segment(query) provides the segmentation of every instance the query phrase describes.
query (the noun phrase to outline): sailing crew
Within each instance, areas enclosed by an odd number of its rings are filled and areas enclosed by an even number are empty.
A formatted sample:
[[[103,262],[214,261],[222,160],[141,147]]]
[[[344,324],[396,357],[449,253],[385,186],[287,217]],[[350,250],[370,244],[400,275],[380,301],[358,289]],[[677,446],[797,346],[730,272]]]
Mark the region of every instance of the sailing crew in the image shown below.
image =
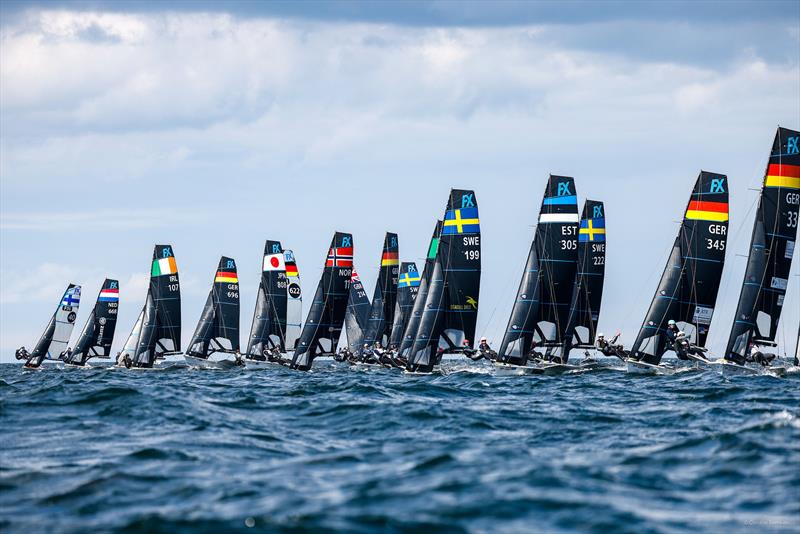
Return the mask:
[[[619,352],[622,347],[621,345],[617,345],[616,343],[622,332],[617,332],[610,340],[606,340],[603,333],[598,334],[596,342],[597,348],[599,352],[606,356],[619,356]]]
[[[71,358],[72,353],[73,351],[71,347],[68,347],[67,349],[60,354],[60,359],[66,362],[68,362]]]
[[[481,337],[480,342],[478,348],[478,354],[482,357],[488,360],[495,360],[497,356],[497,353],[491,349],[486,337]]]
[[[17,349],[15,353],[15,358],[18,360],[27,360],[30,358],[30,354],[27,350],[25,346],[24,345]]]
[[[688,342],[684,333],[678,327],[675,320],[669,319],[667,328],[666,328],[665,333],[667,340],[667,347],[672,349],[680,360],[688,360]]]
[[[749,356],[747,360],[758,364],[762,366],[767,367],[771,365],[771,362],[776,358],[775,354],[761,352],[760,347],[755,343],[751,343],[750,345]]]

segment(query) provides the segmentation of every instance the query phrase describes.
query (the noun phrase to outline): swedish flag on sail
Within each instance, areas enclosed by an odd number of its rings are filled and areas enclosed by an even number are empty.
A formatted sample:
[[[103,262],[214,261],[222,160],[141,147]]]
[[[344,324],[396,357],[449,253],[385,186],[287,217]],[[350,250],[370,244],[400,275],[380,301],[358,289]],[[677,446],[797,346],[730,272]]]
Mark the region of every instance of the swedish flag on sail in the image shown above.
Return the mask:
[[[580,220],[579,238],[579,242],[605,242],[605,222],[604,218],[590,218]]]
[[[415,271],[411,272],[406,272],[401,274],[399,278],[398,287],[415,287],[420,285],[421,276]]]
[[[442,229],[442,235],[446,235],[479,233],[480,231],[478,208],[476,207],[463,208],[450,210],[446,211]]]

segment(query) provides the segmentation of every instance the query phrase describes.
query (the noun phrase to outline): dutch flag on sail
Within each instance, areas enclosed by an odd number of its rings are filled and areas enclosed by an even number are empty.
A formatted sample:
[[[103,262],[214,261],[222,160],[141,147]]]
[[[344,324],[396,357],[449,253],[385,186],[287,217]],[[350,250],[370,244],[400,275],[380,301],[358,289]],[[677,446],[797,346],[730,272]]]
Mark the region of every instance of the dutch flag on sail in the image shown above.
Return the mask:
[[[98,300],[101,302],[118,302],[119,298],[119,290],[115,288],[107,288],[101,290]]]

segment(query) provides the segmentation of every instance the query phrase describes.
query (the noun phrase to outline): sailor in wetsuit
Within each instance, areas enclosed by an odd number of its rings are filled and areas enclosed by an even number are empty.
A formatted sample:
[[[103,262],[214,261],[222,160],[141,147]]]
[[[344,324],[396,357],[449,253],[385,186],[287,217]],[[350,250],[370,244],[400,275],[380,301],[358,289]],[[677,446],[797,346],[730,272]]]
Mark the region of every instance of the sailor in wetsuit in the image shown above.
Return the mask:
[[[613,356],[622,357],[621,353],[622,345],[617,345],[616,343],[621,334],[620,332],[617,332],[611,340],[606,340],[603,333],[599,333],[596,340],[597,350],[606,356]]]
[[[62,361],[69,362],[73,351],[72,351],[71,347],[68,347],[65,351],[61,353],[59,357]]]
[[[685,338],[685,334],[679,330],[675,321],[673,320],[669,320],[668,325],[665,331],[665,335],[667,339],[667,348],[673,349],[679,360],[688,360],[688,343]]]
[[[775,358],[775,354],[761,352],[760,347],[755,343],[750,343],[749,357],[745,360],[751,362],[756,363],[764,367],[768,367]]]
[[[30,354],[25,347],[26,346],[21,346],[20,348],[16,350],[15,354],[15,358],[18,360],[27,360],[30,358]]]

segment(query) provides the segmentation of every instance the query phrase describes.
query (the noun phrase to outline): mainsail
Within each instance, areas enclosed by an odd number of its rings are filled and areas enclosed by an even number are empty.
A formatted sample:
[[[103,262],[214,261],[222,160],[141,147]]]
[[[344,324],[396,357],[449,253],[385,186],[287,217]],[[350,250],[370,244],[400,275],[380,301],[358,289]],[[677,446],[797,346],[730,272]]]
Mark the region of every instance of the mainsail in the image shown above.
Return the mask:
[[[378,278],[373,295],[367,330],[364,335],[364,344],[371,347],[377,343],[386,348],[392,331],[397,294],[399,262],[399,251],[397,234],[387,232],[384,241]]]
[[[562,362],[566,363],[571,348],[590,348],[594,345],[601,304],[605,272],[606,240],[605,212],[603,202],[586,200],[582,211],[578,239],[578,266],[562,350]]]
[[[61,299],[57,308],[51,317],[43,333],[28,358],[27,365],[31,367],[38,367],[44,359],[58,360],[66,349],[77,317],[81,293],[81,287],[73,284],[69,284]]]
[[[109,358],[116,326],[119,298],[119,284],[117,280],[106,279],[101,288],[95,305],[87,320],[74,349],[65,362],[74,365],[85,365],[88,359],[95,357],[100,358]]]
[[[414,342],[425,307],[429,286],[430,279],[438,250],[442,224],[442,220],[437,220],[433,234],[431,238],[416,298],[404,331],[402,335],[402,340],[398,349],[398,354],[407,356]]]
[[[774,344],[787,286],[796,239],[800,198],[800,132],[779,127],[774,140],[764,178],[755,219],[746,271],[725,355],[726,360],[744,364],[751,343]]]
[[[144,306],[120,354],[120,358],[128,358],[132,366],[150,368],[160,357],[180,352],[181,342],[181,311],[180,288],[177,266],[172,247],[168,245],[156,245],[154,249],[149,287]]]
[[[514,365],[525,365],[535,346],[563,342],[567,329],[577,268],[578,228],[579,219],[574,178],[550,175],[545,189],[535,233],[506,330],[498,354],[498,359],[502,362]]]
[[[675,320],[681,330],[686,333],[690,342],[697,346],[705,346],[714,310],[724,264],[728,224],[728,191],[727,176],[701,170],[689,200],[679,232],[674,242],[666,267],[637,337],[630,352],[632,358],[657,366],[667,348],[665,330],[668,320]]]
[[[264,251],[262,259],[262,271],[246,355],[246,359],[261,361],[266,360],[265,350],[276,350],[280,352],[285,352],[285,329],[287,312],[288,290],[288,278],[286,274],[285,255],[278,241],[266,240]]]
[[[364,333],[367,328],[370,312],[371,305],[365,289],[355,269],[352,270],[347,309],[344,321],[349,351],[354,354],[361,354],[363,348],[364,338]]]
[[[198,358],[206,359],[215,352],[237,353],[240,347],[239,336],[239,283],[236,265],[234,259],[222,256],[219,262],[212,286],[197,326],[189,344],[186,355]]]
[[[400,275],[398,280],[397,299],[394,315],[394,321],[389,342],[389,348],[395,350],[399,347],[402,341],[404,332],[416,300],[420,287],[421,277],[414,262],[402,262],[400,269]]]
[[[450,194],[443,221],[440,240],[434,263],[424,309],[416,337],[410,351],[407,368],[413,372],[431,372],[442,353],[454,353],[472,349],[476,325],[479,297],[481,266],[480,220],[477,202],[473,191],[453,189]]]
[[[300,370],[310,370],[314,357],[334,354],[341,333],[349,295],[349,286],[353,268],[353,239],[351,234],[337,232],[332,239],[323,272],[317,288],[291,363],[291,367]]]
[[[302,324],[302,292],[299,272],[294,255],[292,250],[284,250],[285,263],[287,282],[287,304],[286,321],[285,348],[287,352],[295,349],[296,342],[300,335]]]

